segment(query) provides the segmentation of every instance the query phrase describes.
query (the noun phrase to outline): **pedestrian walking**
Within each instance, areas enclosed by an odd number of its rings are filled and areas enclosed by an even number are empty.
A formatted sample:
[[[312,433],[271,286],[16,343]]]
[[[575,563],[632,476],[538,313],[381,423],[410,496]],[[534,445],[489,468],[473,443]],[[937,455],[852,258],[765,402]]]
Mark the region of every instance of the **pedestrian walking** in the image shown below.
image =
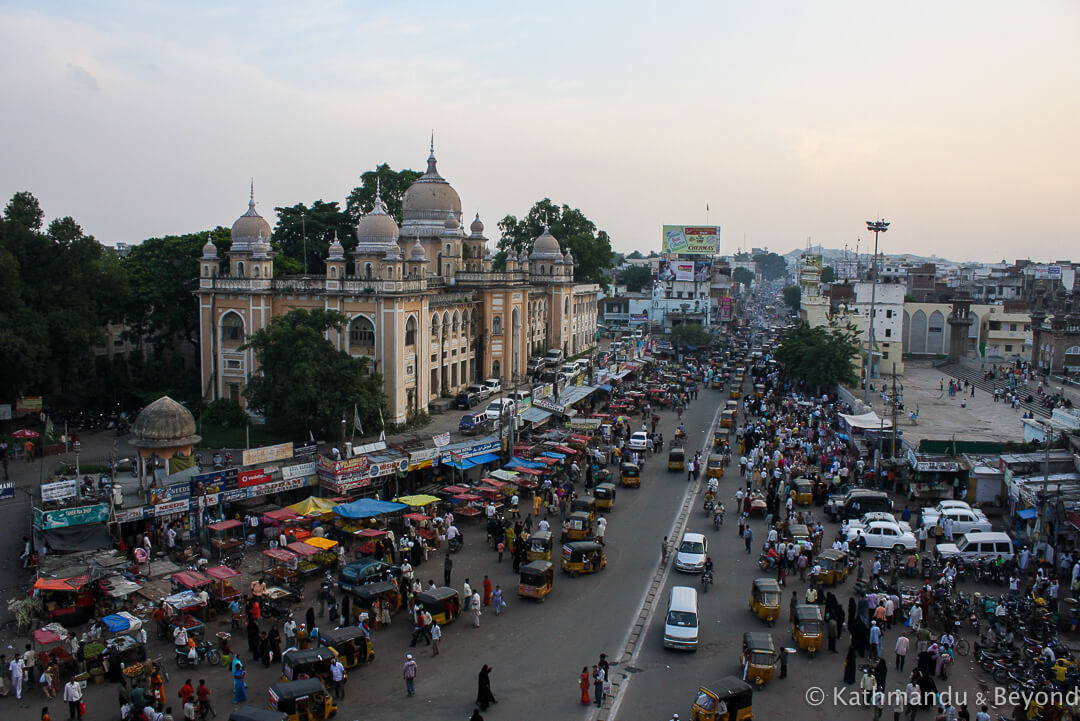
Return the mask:
[[[68,703],[69,711],[69,721],[82,718],[84,714],[83,693],[81,684],[77,681],[73,680],[69,680],[65,685],[63,695],[63,700]]]
[[[580,703],[583,705],[590,705],[589,688],[590,683],[588,666],[583,668],[579,678],[580,698]]]
[[[472,596],[471,607],[474,628],[479,628],[480,624],[480,616],[482,615],[481,608],[481,601],[479,592],[474,592]]]
[[[753,538],[753,533],[751,528],[748,524],[744,531],[744,541],[747,554],[751,553]]]
[[[17,699],[21,699],[23,682],[23,677],[24,663],[21,656],[17,655],[8,663],[8,668],[11,685],[14,690]]]
[[[501,586],[497,585],[493,594],[492,599],[496,616],[499,616],[506,605],[503,592]]]
[[[345,669],[339,658],[335,658],[330,668],[332,681],[334,690],[334,699],[345,699],[344,691]]]
[[[601,707],[603,702],[605,677],[603,669],[593,665],[592,669],[594,700],[596,706]]]
[[[453,563],[448,549],[444,562],[444,586],[449,587],[451,586],[451,579]]]
[[[407,691],[407,696],[411,697],[415,695],[415,680],[417,673],[418,667],[416,662],[411,654],[406,654],[406,659],[402,668]]]
[[[199,684],[196,690],[196,696],[198,700],[199,718],[205,721],[208,713],[213,715],[216,719],[216,713],[211,701],[211,691],[206,684],[205,679],[200,679]]]
[[[491,691],[490,674],[492,670],[487,664],[483,664],[478,676],[478,692],[476,700],[476,704],[482,711],[486,711],[490,705],[498,702]]]
[[[901,672],[904,668],[907,654],[909,649],[910,641],[909,637],[904,634],[900,634],[896,641],[895,650],[895,669]]]
[[[439,655],[439,643],[442,637],[442,631],[441,626],[437,623],[433,623],[431,627],[431,638],[433,651],[432,655],[435,656]]]
[[[662,541],[661,548],[661,565],[666,564],[667,560],[668,552],[668,537],[664,536]]]
[[[234,657],[232,676],[233,675],[234,704],[240,703],[247,700],[246,689],[246,672],[242,663],[238,658]]]

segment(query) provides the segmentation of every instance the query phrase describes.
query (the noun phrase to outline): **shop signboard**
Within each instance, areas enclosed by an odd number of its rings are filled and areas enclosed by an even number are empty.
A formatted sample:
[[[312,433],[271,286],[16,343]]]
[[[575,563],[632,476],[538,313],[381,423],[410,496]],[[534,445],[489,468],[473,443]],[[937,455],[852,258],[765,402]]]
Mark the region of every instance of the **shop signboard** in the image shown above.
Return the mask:
[[[153,514],[156,518],[186,512],[189,508],[190,500],[186,498],[184,499],[153,505]]]
[[[662,252],[669,253],[705,255],[718,255],[719,249],[720,226],[701,226],[663,225],[663,237]]]
[[[9,402],[8,404],[0,404],[0,420],[12,420],[12,406]]]
[[[13,481],[8,481],[0,483],[0,500],[6,500],[14,498],[15,494],[15,485]]]
[[[43,502],[47,502],[60,501],[69,498],[77,497],[78,491],[78,479],[69,479],[41,485],[41,497]]]
[[[317,453],[317,443],[313,442],[307,442],[309,443],[298,444],[294,444],[293,449],[293,457],[295,458],[314,457]]]
[[[154,506],[164,503],[188,499],[191,494],[191,484],[189,479],[185,481],[171,484],[158,488],[149,489],[149,503]]]
[[[228,489],[238,488],[238,469],[234,468],[197,475],[191,477],[192,495],[206,495],[219,493]]]
[[[465,458],[469,458],[488,453],[501,450],[501,445],[499,441],[490,441],[469,446],[463,450],[459,450],[458,453]]]
[[[39,509],[34,509],[34,524],[39,528],[44,530],[83,525],[107,521],[109,516],[109,506],[105,504],[94,504],[94,505],[48,511],[43,511]]]
[[[565,413],[565,407],[553,401],[549,398],[544,398],[538,399],[534,398],[532,406],[555,413],[559,413],[561,414]]]
[[[262,484],[256,487],[250,487],[242,490],[246,490],[248,498],[276,493],[279,493],[303,487],[309,484],[306,476],[287,479],[277,480]]]
[[[440,452],[438,448],[426,448],[421,450],[410,453],[408,470],[414,470],[424,468],[431,466],[438,457]]]
[[[316,461],[312,460],[303,463],[287,466],[281,468],[282,479],[289,480],[316,474]]]
[[[445,432],[434,436],[433,435],[432,439],[436,447],[441,448],[449,445],[450,441],[450,432]]]
[[[1061,266],[1053,265],[1041,265],[1035,267],[1034,276],[1036,280],[1061,280],[1062,276],[1062,270]]]
[[[262,468],[244,471],[240,471],[238,475],[238,484],[240,488],[245,488],[262,484],[270,481],[270,474]]]
[[[372,477],[352,478],[341,480],[331,480],[321,476],[321,487],[332,495],[346,495],[358,489],[367,487],[372,484]]]
[[[261,465],[278,461],[288,460],[292,458],[294,454],[293,444],[291,442],[244,450],[242,457],[242,466]]]
[[[20,413],[37,413],[43,410],[43,396],[23,396],[17,397],[15,407],[16,411]]]
[[[570,428],[589,429],[595,430],[601,426],[602,419],[596,418],[572,418],[570,421]]]
[[[147,515],[148,510],[152,513],[152,507],[141,507],[137,508],[115,510],[114,519],[116,523],[123,523],[143,520]]]

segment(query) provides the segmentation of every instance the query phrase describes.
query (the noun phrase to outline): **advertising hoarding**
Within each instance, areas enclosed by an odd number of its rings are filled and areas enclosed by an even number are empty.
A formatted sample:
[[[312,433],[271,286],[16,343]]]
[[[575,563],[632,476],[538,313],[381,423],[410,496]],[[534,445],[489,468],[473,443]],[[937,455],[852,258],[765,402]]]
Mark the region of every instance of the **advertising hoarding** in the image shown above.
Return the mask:
[[[277,461],[288,460],[292,458],[294,454],[293,444],[290,442],[274,445],[244,450],[242,457],[242,465],[246,466],[253,465],[260,465]]]
[[[270,474],[265,471],[265,469],[260,468],[246,471],[241,471],[238,475],[238,485],[242,488],[263,484],[270,480]],[[290,458],[291,456],[291,448],[290,450]]]
[[[1045,265],[1035,266],[1034,276],[1036,280],[1061,280],[1062,276],[1062,267],[1055,265],[1047,266]]]
[[[662,252],[669,253],[704,255],[719,255],[719,248],[720,226],[700,226],[664,225]]]
[[[109,506],[105,504],[96,504],[94,505],[50,511],[44,511],[34,508],[34,523],[38,528],[43,530],[83,525],[107,521],[109,516]]]
[[[78,492],[78,479],[71,479],[41,485],[41,496],[43,502],[59,501],[77,496]]]
[[[673,260],[661,261],[659,269],[659,281],[709,282],[712,276],[711,261]]]

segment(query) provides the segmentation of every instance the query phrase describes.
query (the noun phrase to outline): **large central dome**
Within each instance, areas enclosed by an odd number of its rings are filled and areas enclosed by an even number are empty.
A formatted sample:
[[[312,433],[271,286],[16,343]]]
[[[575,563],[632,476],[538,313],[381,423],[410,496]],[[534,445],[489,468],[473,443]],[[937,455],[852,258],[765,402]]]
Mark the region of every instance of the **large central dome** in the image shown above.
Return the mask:
[[[456,191],[438,172],[436,159],[432,148],[427,163],[427,172],[409,187],[403,196],[402,225],[402,234],[409,236],[439,235],[443,232],[445,222],[449,213],[454,213],[460,226],[462,218],[462,208],[460,198]]]

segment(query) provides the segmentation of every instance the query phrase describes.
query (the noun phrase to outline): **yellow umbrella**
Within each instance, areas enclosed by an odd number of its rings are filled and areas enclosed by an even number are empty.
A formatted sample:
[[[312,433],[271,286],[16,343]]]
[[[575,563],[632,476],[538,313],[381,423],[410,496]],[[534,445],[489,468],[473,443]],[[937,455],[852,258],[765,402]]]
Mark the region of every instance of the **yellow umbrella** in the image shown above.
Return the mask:
[[[305,500],[289,506],[288,508],[303,516],[320,515],[332,512],[335,505],[335,503],[326,499],[319,498],[312,496]]]
[[[413,495],[396,498],[394,500],[395,502],[402,503],[410,507],[422,507],[439,501],[440,499],[436,496],[425,494],[418,495]]]
[[[323,537],[312,536],[304,539],[304,542],[314,547],[324,550],[328,550],[337,545],[337,541],[336,541]]]

